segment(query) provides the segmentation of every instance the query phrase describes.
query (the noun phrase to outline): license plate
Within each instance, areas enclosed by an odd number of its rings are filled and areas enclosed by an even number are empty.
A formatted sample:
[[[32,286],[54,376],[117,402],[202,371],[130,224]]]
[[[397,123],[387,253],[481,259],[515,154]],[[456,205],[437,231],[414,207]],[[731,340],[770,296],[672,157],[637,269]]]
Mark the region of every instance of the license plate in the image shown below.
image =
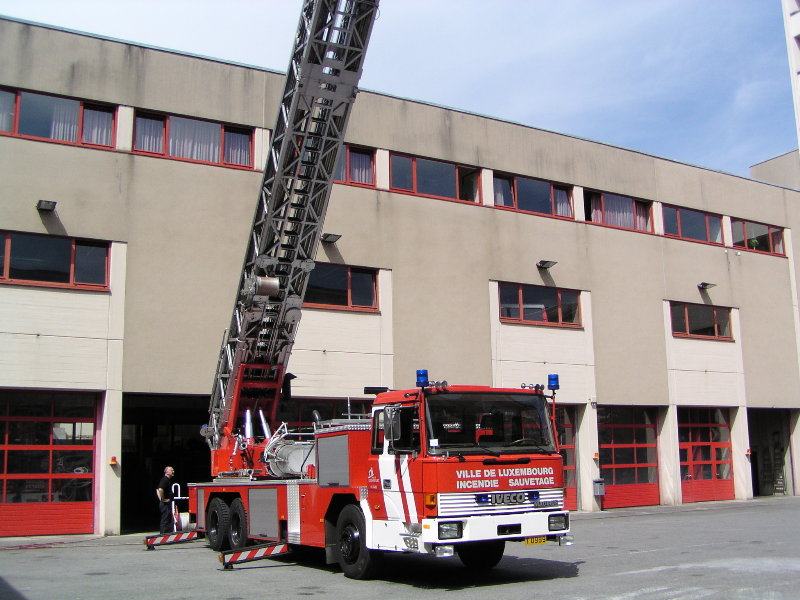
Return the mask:
[[[546,544],[547,540],[546,536],[538,536],[534,537],[529,537],[525,538],[525,545],[533,545]]]

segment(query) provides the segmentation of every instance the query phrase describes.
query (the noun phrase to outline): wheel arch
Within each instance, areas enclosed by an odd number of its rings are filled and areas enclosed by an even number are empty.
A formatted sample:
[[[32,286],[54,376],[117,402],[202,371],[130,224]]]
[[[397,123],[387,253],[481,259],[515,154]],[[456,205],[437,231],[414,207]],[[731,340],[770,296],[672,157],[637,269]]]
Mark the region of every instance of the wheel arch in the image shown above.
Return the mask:
[[[326,511],[324,519],[325,547],[326,564],[332,564],[337,563],[336,548],[336,525],[340,514],[344,507],[351,504],[359,506],[359,503],[355,495],[351,493],[345,494],[337,494],[333,495]]]

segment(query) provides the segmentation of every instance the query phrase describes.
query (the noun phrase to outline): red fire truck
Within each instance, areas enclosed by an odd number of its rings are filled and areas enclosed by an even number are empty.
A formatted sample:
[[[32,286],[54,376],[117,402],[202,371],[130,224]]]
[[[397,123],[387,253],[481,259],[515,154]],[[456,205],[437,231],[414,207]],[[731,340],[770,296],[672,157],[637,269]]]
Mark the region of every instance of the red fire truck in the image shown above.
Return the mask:
[[[232,563],[259,557],[259,550],[277,548],[281,553],[293,545],[325,548],[328,563],[338,562],[347,577],[364,578],[372,575],[377,559],[389,551],[445,556],[456,554],[470,569],[488,569],[500,562],[506,542],[571,544],[568,512],[564,511],[563,464],[552,434],[552,407],[539,385],[531,389],[503,389],[428,383],[424,375],[417,389],[381,392],[375,397],[371,415],[316,422],[311,433],[291,433],[283,426],[267,440],[260,436],[237,451],[256,467],[248,477],[223,476],[210,483],[190,485],[190,512],[197,516],[197,526],[215,550],[234,549],[225,555]],[[245,545],[252,539],[268,543],[249,551]],[[257,457],[255,447],[264,447]]]
[[[455,553],[471,568],[491,568],[501,559],[506,541],[571,543],[568,513],[564,510],[563,471],[552,430],[554,410],[540,385],[517,390],[447,385],[429,381],[425,371],[418,372],[417,387],[406,391],[364,390],[376,396],[370,414],[316,422],[305,431],[290,431],[284,423],[275,428],[278,403],[291,403],[291,377],[286,371],[309,275],[312,270],[338,157],[377,8],[377,0],[305,0],[243,266],[233,314],[222,345],[211,397],[209,424],[203,429],[212,453],[212,482],[189,485],[190,518],[220,556],[225,566],[280,554],[296,546],[325,548],[327,561],[339,563],[347,577],[363,578],[371,575],[377,558],[390,551],[449,556]],[[149,547],[196,537],[193,533],[144,540]]]

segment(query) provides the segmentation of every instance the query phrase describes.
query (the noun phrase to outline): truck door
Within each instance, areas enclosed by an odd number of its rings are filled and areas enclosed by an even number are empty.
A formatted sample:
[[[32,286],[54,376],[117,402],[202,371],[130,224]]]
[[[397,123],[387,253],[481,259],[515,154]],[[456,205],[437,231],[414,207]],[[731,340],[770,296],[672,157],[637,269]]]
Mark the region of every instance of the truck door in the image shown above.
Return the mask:
[[[375,511],[375,517],[404,522],[419,522],[415,495],[421,492],[419,478],[411,476],[415,472],[414,465],[420,452],[420,427],[418,406],[406,407],[396,406],[378,410],[373,417],[373,453],[370,457],[369,497],[371,506]]]

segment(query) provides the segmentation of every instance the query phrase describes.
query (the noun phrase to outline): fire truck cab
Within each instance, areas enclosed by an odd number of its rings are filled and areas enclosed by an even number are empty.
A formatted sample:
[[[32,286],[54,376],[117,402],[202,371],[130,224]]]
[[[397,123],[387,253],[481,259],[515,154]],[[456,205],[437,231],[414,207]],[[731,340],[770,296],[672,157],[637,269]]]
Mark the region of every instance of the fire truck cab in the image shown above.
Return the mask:
[[[378,393],[370,415],[314,423],[313,432],[292,434],[283,426],[270,438],[260,459],[267,477],[219,477],[209,484],[193,484],[190,489],[190,509],[213,549],[243,548],[252,540],[325,548],[328,563],[338,563],[349,578],[368,578],[383,555],[390,552],[420,553],[439,557],[457,555],[469,569],[491,569],[501,560],[506,542],[571,544],[568,513],[564,510],[563,467],[552,430],[552,409],[541,389],[505,389],[471,386],[448,386],[444,384],[423,385],[415,389]]]

